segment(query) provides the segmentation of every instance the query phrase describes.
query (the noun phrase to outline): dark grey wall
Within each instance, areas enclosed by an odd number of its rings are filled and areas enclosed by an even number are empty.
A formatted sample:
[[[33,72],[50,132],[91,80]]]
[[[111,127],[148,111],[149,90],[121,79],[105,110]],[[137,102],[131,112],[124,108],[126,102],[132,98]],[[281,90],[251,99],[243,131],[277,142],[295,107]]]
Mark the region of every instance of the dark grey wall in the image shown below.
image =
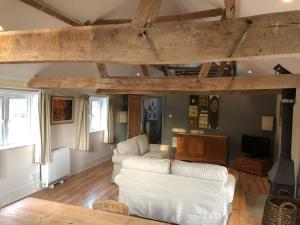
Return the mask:
[[[244,134],[269,137],[274,144],[274,132],[266,132],[261,130],[261,120],[263,115],[267,115],[276,117],[276,95],[263,95],[253,94],[247,95],[225,94],[220,96],[219,129],[215,131],[207,130],[204,133],[213,133],[226,135],[230,137],[229,146],[229,161],[231,165],[235,156],[242,154],[240,150],[241,142],[241,135]],[[162,133],[162,143],[167,144],[171,144],[172,132],[172,128],[184,128],[188,130],[188,112],[189,96],[177,95],[164,96],[163,130]],[[168,117],[171,113],[172,118]]]

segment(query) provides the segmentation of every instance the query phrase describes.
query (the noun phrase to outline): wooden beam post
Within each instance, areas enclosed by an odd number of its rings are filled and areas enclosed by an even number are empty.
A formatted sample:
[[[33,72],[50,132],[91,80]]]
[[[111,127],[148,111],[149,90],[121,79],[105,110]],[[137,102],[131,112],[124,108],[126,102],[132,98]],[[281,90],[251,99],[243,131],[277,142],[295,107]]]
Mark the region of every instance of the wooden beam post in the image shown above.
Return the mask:
[[[219,77],[223,76],[226,65],[227,67],[227,62],[221,62],[219,66],[218,67],[217,71],[216,76]]]
[[[226,12],[225,11],[226,17],[227,19],[231,19],[235,18],[236,10],[236,0],[224,0],[225,4],[225,8]]]
[[[291,57],[300,56],[300,10],[290,12],[282,12],[251,17],[220,21],[197,23],[186,23],[173,26],[166,24],[151,24],[151,46],[148,40],[138,37],[136,32],[128,26],[102,26],[76,27],[27,31],[0,32],[0,63],[26,63],[49,62],[86,62],[102,63],[149,64],[189,64],[203,62],[249,60],[266,58]]]
[[[148,77],[150,76],[149,69],[148,71],[147,65],[141,65],[141,69],[142,69],[143,76]]]
[[[140,30],[144,29],[147,25],[151,23],[158,13],[161,4],[161,0],[140,0],[139,6],[138,7],[132,20],[131,25],[133,29]]]
[[[85,24],[76,19],[72,18],[68,16],[64,15],[64,13],[60,11],[49,5],[41,0],[18,0],[28,5],[51,16],[68,24],[74,26],[84,26]]]
[[[107,77],[108,73],[107,75],[107,70],[105,64],[98,63],[97,66],[99,72],[99,76],[102,77]]]
[[[212,64],[212,62],[208,62],[210,63],[203,63],[202,65],[199,73],[199,77],[207,77],[208,74],[211,68]]]
[[[28,83],[28,87],[35,88],[57,88],[86,89],[106,91],[112,93],[124,94],[163,93],[191,93],[217,91],[240,91],[263,90],[271,90],[287,88],[300,88],[300,75],[262,75],[260,76],[249,76],[223,77],[176,77],[178,78],[170,77],[112,77],[108,78],[90,77],[61,76],[57,77],[33,77]]]

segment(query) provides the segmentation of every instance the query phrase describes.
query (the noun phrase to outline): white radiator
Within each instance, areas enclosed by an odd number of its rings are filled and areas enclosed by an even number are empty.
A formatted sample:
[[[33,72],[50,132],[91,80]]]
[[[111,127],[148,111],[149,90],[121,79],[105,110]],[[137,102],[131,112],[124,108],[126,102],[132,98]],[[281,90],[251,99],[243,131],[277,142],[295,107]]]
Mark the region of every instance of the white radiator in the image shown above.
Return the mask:
[[[52,187],[57,183],[62,182],[67,178],[70,176],[70,149],[65,147],[62,147],[57,149],[52,152],[52,160],[51,162],[41,166],[41,171],[42,187]]]

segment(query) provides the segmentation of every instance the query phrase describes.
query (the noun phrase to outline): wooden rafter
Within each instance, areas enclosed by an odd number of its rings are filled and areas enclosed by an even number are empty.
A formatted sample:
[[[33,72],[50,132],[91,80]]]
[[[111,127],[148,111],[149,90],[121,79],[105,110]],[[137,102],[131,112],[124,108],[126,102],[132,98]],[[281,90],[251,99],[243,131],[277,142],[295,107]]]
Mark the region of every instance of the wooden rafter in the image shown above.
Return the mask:
[[[154,23],[167,22],[171,22],[182,21],[200,19],[205,18],[222,16],[224,12],[224,9],[220,8],[215,8],[217,9],[213,9],[201,11],[197,11],[195,12],[178,14],[165,16],[159,16],[155,17],[152,21]],[[105,19],[99,18],[92,24],[97,25],[109,25],[116,24],[127,24],[132,22],[132,19]]]
[[[140,0],[140,2],[135,14],[132,19],[131,26],[133,29],[140,30],[144,29],[147,25],[151,23],[158,13],[161,4],[161,0]]]
[[[98,63],[97,66],[99,72],[99,76],[102,77],[107,77],[108,75],[107,70],[105,64]]]
[[[47,14],[53,17],[70,25],[75,26],[83,26],[87,24],[82,23],[79,21],[73,18],[67,16],[62,12],[47,4],[40,0],[18,0],[29,5],[34,8]],[[107,72],[105,64],[98,63],[97,65],[100,76],[104,77],[107,76]]]
[[[60,20],[70,25],[75,26],[84,26],[85,24],[74,18],[67,16],[62,12],[49,5],[41,0],[18,0],[34,8]]]
[[[149,69],[148,71],[147,65],[141,65],[141,68],[143,76],[148,77],[150,76]]]
[[[227,62],[221,62],[219,66],[218,67],[216,75],[218,77],[220,77],[224,75],[224,72],[227,65]]]
[[[91,77],[87,78],[70,76],[48,77],[35,77],[30,80],[27,85],[32,88],[74,88],[98,90],[125,94],[128,93],[136,94],[149,93],[191,93],[217,91],[240,91],[263,90],[270,90],[286,88],[300,88],[300,75],[267,75],[263,76],[238,76],[233,78],[231,77],[207,77],[203,78],[195,77],[176,77],[178,78],[170,77],[115,77],[107,78]]]
[[[153,24],[151,28],[151,44],[143,38],[138,38],[136,32],[123,25],[79,27],[25,31],[0,32],[0,63],[53,62],[81,62],[143,64],[185,64],[202,62],[246,60],[277,57],[288,57],[300,55],[300,29],[299,25],[300,17],[300,11],[290,11],[229,20],[199,23],[185,23],[172,26],[165,24]]]
[[[212,62],[210,62],[202,64],[199,74],[199,77],[207,77],[211,68],[212,64]]]
[[[236,8],[236,0],[224,0],[225,4],[225,14],[227,19],[231,19],[235,18]]]

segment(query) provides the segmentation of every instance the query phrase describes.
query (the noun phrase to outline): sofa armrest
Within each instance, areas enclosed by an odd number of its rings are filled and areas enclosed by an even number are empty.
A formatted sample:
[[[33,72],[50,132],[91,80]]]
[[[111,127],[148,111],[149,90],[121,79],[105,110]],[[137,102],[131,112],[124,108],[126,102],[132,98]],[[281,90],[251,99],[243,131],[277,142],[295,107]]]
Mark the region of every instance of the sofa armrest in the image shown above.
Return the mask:
[[[165,152],[169,152],[170,148],[170,147],[169,145],[155,144],[150,144],[150,152],[155,152],[160,151]]]
[[[117,148],[113,149],[113,151],[114,155],[118,155],[119,153]]]

